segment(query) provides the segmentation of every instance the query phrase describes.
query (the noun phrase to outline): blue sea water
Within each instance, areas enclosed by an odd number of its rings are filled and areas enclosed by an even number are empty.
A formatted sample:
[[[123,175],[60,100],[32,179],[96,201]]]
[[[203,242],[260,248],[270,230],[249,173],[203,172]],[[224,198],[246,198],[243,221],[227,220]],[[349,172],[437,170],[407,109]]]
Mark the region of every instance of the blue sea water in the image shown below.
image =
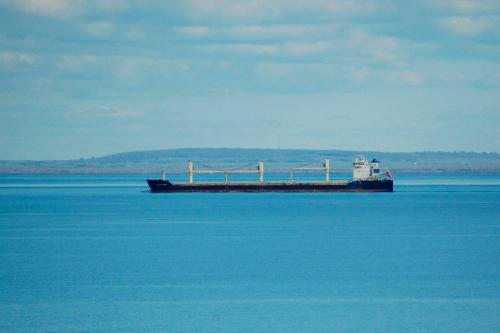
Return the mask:
[[[455,332],[500,332],[500,175],[442,175],[398,175],[394,193],[302,193],[150,194],[142,176],[0,176],[0,332]]]

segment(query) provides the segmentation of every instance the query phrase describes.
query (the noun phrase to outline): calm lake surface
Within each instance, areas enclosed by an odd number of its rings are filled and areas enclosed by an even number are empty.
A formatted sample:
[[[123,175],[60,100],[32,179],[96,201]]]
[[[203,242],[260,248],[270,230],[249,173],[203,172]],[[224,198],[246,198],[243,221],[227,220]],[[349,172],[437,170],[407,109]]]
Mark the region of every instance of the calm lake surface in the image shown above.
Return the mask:
[[[398,175],[394,193],[315,193],[150,194],[143,176],[0,176],[0,332],[493,332],[500,332],[500,175],[445,175]]]

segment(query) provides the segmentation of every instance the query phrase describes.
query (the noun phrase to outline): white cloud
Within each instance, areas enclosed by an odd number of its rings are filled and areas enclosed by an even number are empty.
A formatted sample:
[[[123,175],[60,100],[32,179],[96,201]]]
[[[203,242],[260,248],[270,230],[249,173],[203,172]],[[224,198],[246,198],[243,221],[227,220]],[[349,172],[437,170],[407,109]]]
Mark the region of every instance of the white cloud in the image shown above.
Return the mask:
[[[312,6],[316,6],[317,8],[326,10],[331,13],[345,13],[357,15],[363,15],[374,12],[381,7],[381,3],[378,1],[354,1],[350,0],[338,1],[325,1],[319,0],[309,2]],[[303,1],[303,3],[308,3],[308,1]]]
[[[491,9],[495,7],[495,1],[473,0],[449,0],[448,2],[451,7],[459,10],[465,12],[474,12],[486,10]]]
[[[108,12],[117,12],[124,11],[128,9],[132,6],[138,4],[140,4],[144,1],[140,0],[136,1],[132,0],[97,0],[91,1],[87,0],[87,2],[92,3],[92,7],[93,7],[98,10]]]
[[[192,37],[201,37],[207,35],[209,31],[209,28],[204,26],[190,26],[186,27],[179,27],[175,28],[176,31],[183,34],[188,35]]]
[[[25,65],[32,65],[35,61],[35,57],[31,54],[21,52],[3,51],[4,52],[0,52],[0,63],[4,65],[10,66]]]
[[[465,77],[464,73],[460,72],[456,72],[447,71],[439,73],[438,78],[442,81],[447,83],[451,83],[462,82],[465,78]]]
[[[216,44],[208,46],[208,51],[213,52],[225,52],[245,54],[270,55],[277,55],[279,50],[277,45],[255,44]]]
[[[231,19],[254,18],[272,18],[277,16],[280,12],[276,4],[270,1],[260,0],[237,1],[221,0],[191,0],[186,2],[186,10],[188,15],[196,17],[222,17]]]
[[[102,117],[121,118],[139,117],[143,116],[143,113],[139,111],[123,109],[114,107],[105,106],[103,105],[104,106],[99,106],[91,111],[94,115]]]
[[[258,62],[255,66],[254,72],[257,78],[264,78],[284,86],[299,82],[307,89],[307,84],[312,84],[318,87],[328,87],[332,88],[337,85],[342,86],[355,84],[355,85],[385,87],[402,86],[400,87],[419,86],[424,83],[424,78],[422,74],[418,72],[409,70],[373,70],[368,67],[350,68],[348,64],[328,63],[330,62],[312,63],[274,62]]]
[[[85,54],[65,55],[59,57],[55,63],[56,69],[65,72],[83,73],[95,75],[97,73],[104,74],[108,77],[113,77],[121,79],[142,79],[161,74],[162,75],[183,75],[190,69],[191,61],[184,59],[174,59],[158,57],[111,56],[105,56],[86,53]]]
[[[142,39],[143,37],[144,39],[145,34],[144,30],[138,26],[130,26],[123,29],[123,35],[128,39],[133,41]]]
[[[128,79],[132,78],[136,78],[143,74],[147,72],[149,73],[151,68],[155,67],[155,60],[151,58],[145,58],[141,57],[136,58],[132,57],[122,57],[114,59],[115,66],[114,74],[119,77]]]
[[[115,30],[115,28],[113,24],[107,21],[101,21],[99,22],[95,22],[89,23],[84,26],[84,29],[88,35],[95,37],[105,37],[109,36],[113,34]]]
[[[71,110],[71,116],[88,117],[97,118],[95,117],[104,118],[136,118],[141,117],[145,114],[140,111],[130,109],[117,106],[101,105],[97,105],[93,102],[84,103],[84,105],[79,105]]]
[[[29,14],[53,17],[59,19],[66,19],[92,12],[114,12],[126,10],[135,4],[142,4],[143,0],[57,0],[0,0],[0,5],[24,12]]]
[[[267,38],[272,37],[295,36],[302,36],[307,32],[308,28],[302,25],[279,25],[269,26],[249,25],[244,26],[236,26],[231,28],[227,32],[232,35],[239,37],[248,38]]]
[[[251,0],[243,1],[221,0],[189,0],[185,2],[185,9],[188,15],[197,18],[217,18],[232,21],[251,20],[258,21],[281,18],[287,16],[293,16],[299,14],[310,14],[314,16],[328,16],[337,15],[362,16],[372,14],[377,11],[390,8],[389,1],[360,0],[356,1],[346,0],[276,0],[272,1],[266,0]]]
[[[312,37],[329,36],[334,32],[338,30],[338,24],[303,25],[279,24],[275,25],[237,25],[225,27],[191,26],[179,27],[174,30],[179,33],[193,37],[203,37],[208,36],[222,38],[253,39],[293,38],[304,37]]]
[[[372,74],[371,71],[365,68],[357,68],[351,71],[351,78],[356,82],[361,83],[365,82],[369,79]]]
[[[490,73],[486,73],[476,79],[475,86],[478,87],[490,89],[499,89],[500,87],[500,71],[496,70],[498,71],[493,71]]]
[[[210,45],[207,49],[211,52],[225,52],[243,54],[269,55],[298,56],[316,54],[325,51],[331,47],[331,43],[327,41],[315,41],[317,42],[303,43],[294,43],[272,44],[251,44],[247,43],[231,44],[220,44]]]
[[[255,66],[254,72],[257,77],[262,77],[268,79],[285,80],[280,82],[286,85],[288,79],[302,80],[306,80],[306,76],[309,78],[318,78],[332,72],[333,68],[330,64],[316,63],[292,63],[270,62],[258,62]]]
[[[377,12],[385,12],[392,8],[391,0],[257,0],[236,1],[230,0],[196,0],[174,1],[148,0],[17,0],[0,0],[0,5],[22,11],[29,14],[47,16],[59,19],[66,19],[89,14],[108,13],[114,13],[134,9],[138,9],[183,17],[188,17],[193,19],[241,22],[260,21],[297,17],[297,15],[306,15],[313,17],[331,18],[333,16],[364,16],[373,14]]]
[[[330,48],[332,43],[325,41],[316,41],[318,42],[304,43],[288,43],[284,45],[283,49],[284,53],[295,55],[303,55],[314,54],[322,52]]]
[[[15,0],[17,1],[2,0],[1,4],[30,14],[65,18],[79,14],[83,12],[86,4],[84,0]]]
[[[348,47],[357,51],[364,55],[367,55],[378,61],[397,63],[401,62],[400,55],[400,49],[398,40],[393,37],[373,35],[358,31],[354,31],[349,38]]]
[[[386,71],[381,74],[383,80],[388,83],[395,84],[414,85],[414,86],[423,84],[423,77],[419,73],[412,71]]]
[[[161,73],[162,77],[165,78],[175,76],[185,76],[185,73],[190,70],[191,62],[190,60],[180,59],[155,58],[149,57],[114,57],[109,60],[112,64],[112,71],[115,76],[125,79],[130,79],[147,78]]]
[[[64,55],[60,57],[56,64],[57,68],[61,70],[68,71],[78,71],[84,69],[88,69],[89,67],[93,67],[97,66],[101,64],[103,59],[96,56],[92,54],[81,54],[79,55]]]
[[[485,31],[490,29],[494,27],[495,23],[490,18],[484,17],[453,16],[439,19],[439,23],[444,30],[453,34],[463,36],[472,36],[480,34]]]
[[[493,11],[500,9],[500,1],[496,0],[429,0],[428,5],[434,8],[440,8],[449,12],[450,10],[455,13],[490,13]]]

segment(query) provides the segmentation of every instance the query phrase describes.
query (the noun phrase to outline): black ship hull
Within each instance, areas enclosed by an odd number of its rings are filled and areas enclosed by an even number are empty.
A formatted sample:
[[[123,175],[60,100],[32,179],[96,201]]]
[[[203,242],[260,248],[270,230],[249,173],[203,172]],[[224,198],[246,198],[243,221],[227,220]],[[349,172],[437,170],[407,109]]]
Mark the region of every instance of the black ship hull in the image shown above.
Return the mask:
[[[168,180],[154,179],[147,179],[151,192],[158,193],[199,192],[393,192],[393,179],[381,180],[372,180],[319,183],[293,182],[246,183],[172,183]]]

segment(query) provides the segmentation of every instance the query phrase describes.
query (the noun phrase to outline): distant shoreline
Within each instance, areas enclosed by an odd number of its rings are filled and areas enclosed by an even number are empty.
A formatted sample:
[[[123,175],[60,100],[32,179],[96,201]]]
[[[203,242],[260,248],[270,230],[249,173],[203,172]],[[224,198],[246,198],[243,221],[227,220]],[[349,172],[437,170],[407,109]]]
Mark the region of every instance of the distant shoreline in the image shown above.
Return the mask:
[[[162,150],[130,152],[115,154],[94,158],[84,158],[73,160],[35,161],[0,161],[0,175],[53,175],[70,174],[95,175],[118,174],[124,175],[141,174],[147,175],[158,174],[163,170],[171,174],[186,174],[188,160],[193,160],[196,167],[200,169],[210,167],[220,169],[229,169],[249,164],[251,169],[254,162],[256,167],[258,160],[264,160],[266,167],[266,173],[281,173],[288,172],[291,167],[307,164],[320,166],[324,158],[331,158],[333,173],[350,173],[352,169],[352,161],[358,155],[363,155],[369,159],[374,158],[381,160],[383,168],[388,168],[396,173],[425,173],[429,174],[450,173],[476,173],[489,174],[500,173],[500,154],[496,153],[448,152],[411,152],[401,153],[366,151],[323,150],[285,149],[250,149],[228,148],[187,148]]]

